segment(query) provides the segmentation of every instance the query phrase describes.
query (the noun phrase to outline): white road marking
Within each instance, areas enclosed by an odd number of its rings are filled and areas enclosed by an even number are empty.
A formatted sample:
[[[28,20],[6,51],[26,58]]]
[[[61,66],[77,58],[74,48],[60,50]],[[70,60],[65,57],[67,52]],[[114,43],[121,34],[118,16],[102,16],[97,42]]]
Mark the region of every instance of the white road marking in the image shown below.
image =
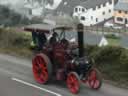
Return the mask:
[[[46,89],[44,88],[39,87],[30,83],[24,81],[16,78],[11,78],[12,80],[23,84],[26,85],[30,86],[43,91],[50,93],[57,96],[62,96],[62,95],[54,92]]]

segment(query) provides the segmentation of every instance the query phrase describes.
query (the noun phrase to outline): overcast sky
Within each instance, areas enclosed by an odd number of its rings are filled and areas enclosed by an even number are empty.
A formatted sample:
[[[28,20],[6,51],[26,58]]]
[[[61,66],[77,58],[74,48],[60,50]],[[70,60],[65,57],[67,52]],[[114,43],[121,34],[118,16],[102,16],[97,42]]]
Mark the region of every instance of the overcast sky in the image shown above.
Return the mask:
[[[9,3],[14,4],[22,0],[0,0],[0,3],[3,3],[1,4],[5,3]]]
[[[2,2],[7,2],[11,3],[19,1],[20,0],[0,0],[0,4]]]

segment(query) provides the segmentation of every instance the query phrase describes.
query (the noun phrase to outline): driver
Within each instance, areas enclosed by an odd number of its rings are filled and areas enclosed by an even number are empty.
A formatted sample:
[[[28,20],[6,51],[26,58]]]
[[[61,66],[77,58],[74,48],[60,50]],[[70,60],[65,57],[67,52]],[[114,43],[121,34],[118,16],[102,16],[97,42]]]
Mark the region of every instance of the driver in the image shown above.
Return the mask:
[[[42,50],[43,46],[46,44],[47,40],[45,33],[41,32],[38,32],[37,39],[38,37],[38,49],[41,50]]]
[[[56,44],[58,35],[55,31],[52,35],[52,36],[49,41],[50,44],[52,45]]]

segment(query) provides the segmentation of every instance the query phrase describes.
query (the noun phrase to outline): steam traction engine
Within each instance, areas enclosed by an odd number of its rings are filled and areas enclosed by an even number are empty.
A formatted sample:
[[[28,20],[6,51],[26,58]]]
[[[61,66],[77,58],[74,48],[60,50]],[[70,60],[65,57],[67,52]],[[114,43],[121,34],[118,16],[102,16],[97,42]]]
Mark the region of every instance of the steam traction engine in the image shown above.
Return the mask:
[[[102,82],[99,71],[95,68],[93,67],[94,63],[94,61],[86,56],[84,54],[84,44],[83,37],[84,31],[83,33],[84,28],[82,24],[78,24],[77,29],[78,40],[78,44],[77,45],[72,43],[65,39],[65,31],[71,30],[71,28],[69,27],[63,27],[65,26],[57,27],[53,28],[55,32],[57,30],[61,31],[61,37],[63,38],[59,38],[59,40],[53,45],[52,45],[49,43],[46,44],[42,49],[42,51],[35,55],[32,61],[33,74],[36,81],[41,84],[47,84],[50,79],[51,81],[51,78],[56,78],[56,80],[61,80],[66,82],[67,86],[69,89],[73,94],[77,94],[79,92],[81,83],[86,84],[91,88],[96,90],[100,88],[102,83]],[[46,31],[46,28],[39,29],[39,28],[36,29],[32,27],[30,28],[31,27],[24,29],[28,31],[37,30],[41,32],[50,32],[51,29],[47,29]]]

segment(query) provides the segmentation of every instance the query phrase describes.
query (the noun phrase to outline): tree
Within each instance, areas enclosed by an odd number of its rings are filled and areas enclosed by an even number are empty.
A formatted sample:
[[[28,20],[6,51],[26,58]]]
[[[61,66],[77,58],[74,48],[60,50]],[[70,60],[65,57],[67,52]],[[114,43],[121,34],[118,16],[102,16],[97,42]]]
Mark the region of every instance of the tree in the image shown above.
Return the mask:
[[[10,14],[10,11],[8,7],[4,6],[0,6],[0,13],[3,13],[0,15],[3,15],[3,17],[9,18]]]
[[[13,10],[9,9],[8,7],[1,5],[0,6],[0,25],[9,26],[14,26],[22,24],[27,24],[31,21],[26,17],[22,17],[22,15],[17,13]]]
[[[54,2],[54,0],[47,0],[48,3],[52,5]]]
[[[34,8],[36,8],[37,6],[33,3],[36,3],[37,1],[38,5],[39,8],[40,6],[42,9],[42,17],[45,17],[47,12],[46,6],[50,1],[50,3],[54,0],[27,0],[27,4],[28,3]]]

